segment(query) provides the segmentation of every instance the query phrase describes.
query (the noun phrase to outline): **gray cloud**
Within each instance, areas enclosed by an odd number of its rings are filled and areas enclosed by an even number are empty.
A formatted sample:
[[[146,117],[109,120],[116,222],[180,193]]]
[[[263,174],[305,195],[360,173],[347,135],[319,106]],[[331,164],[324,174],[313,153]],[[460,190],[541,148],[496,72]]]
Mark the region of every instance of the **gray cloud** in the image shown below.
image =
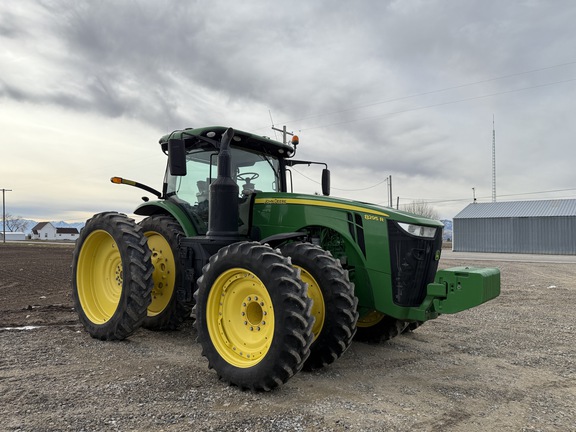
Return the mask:
[[[522,145],[551,148],[554,153],[575,157],[566,123],[571,123],[574,85],[569,83],[511,94],[507,92],[576,77],[576,65],[569,64],[526,74],[519,73],[571,62],[575,34],[576,8],[571,1],[478,2],[369,1],[365,2],[299,1],[280,5],[262,1],[230,2],[141,1],[125,2],[42,2],[32,5],[0,6],[4,19],[0,24],[0,40],[13,47],[10,57],[1,57],[0,98],[6,101],[52,106],[105,117],[134,119],[162,130],[232,121],[236,115],[249,121],[236,126],[243,129],[253,127],[270,136],[268,110],[272,111],[275,121],[303,134],[304,142],[299,153],[302,157],[329,161],[334,171],[362,167],[369,178],[378,178],[385,173],[426,179],[426,187],[439,181],[439,189],[447,190],[445,178],[456,177],[466,190],[481,183],[489,185],[492,114],[496,114],[499,131],[499,179],[511,189],[545,187],[529,179],[523,182],[505,172],[536,164],[551,172],[555,155],[522,151]],[[549,180],[550,188],[575,182],[574,174],[563,171]],[[455,194],[462,194],[454,182],[448,182]],[[545,144],[536,144],[536,137],[545,137]]]

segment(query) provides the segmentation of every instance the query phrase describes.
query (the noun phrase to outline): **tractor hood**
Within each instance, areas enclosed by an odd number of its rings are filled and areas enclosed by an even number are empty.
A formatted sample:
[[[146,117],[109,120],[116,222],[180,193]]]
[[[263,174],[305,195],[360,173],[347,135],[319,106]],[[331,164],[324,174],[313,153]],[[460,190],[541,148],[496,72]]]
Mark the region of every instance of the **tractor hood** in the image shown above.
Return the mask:
[[[398,222],[444,228],[442,222],[391,208],[363,202],[341,198],[314,195],[279,193],[257,193],[254,204],[275,205],[303,206],[324,208],[362,213],[366,219],[375,218],[382,218],[388,220],[393,220]]]

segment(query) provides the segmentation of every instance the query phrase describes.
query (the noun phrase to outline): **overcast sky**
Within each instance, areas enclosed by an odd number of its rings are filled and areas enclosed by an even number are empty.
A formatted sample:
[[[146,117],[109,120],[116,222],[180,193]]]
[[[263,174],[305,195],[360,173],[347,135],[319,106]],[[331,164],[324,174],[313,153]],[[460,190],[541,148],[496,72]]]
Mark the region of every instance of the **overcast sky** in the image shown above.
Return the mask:
[[[157,139],[177,128],[222,125],[274,137],[271,123],[300,135],[298,158],[327,161],[332,173],[332,195],[388,205],[387,177],[392,175],[394,206],[416,200],[429,201],[442,218],[451,218],[473,200],[473,187],[479,202],[492,201],[492,122],[495,117],[497,201],[562,198],[576,198],[576,1],[561,1],[456,1],[263,1],[34,1],[20,0],[0,3],[0,189],[6,189],[6,211],[28,219],[79,222],[100,211],[116,210],[131,214],[144,192],[108,181],[115,174],[161,189],[166,160]],[[300,177],[301,190],[314,193],[320,187]]]

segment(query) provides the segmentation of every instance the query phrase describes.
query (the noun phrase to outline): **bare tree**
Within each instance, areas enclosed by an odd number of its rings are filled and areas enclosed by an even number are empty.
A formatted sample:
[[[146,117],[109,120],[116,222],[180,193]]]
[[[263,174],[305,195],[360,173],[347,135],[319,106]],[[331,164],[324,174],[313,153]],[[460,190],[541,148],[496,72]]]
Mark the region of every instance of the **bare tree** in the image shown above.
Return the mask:
[[[14,216],[9,213],[5,213],[5,227],[6,231],[15,232],[24,232],[27,228],[29,223],[20,216]]]
[[[402,206],[402,210],[421,216],[433,219],[439,219],[439,215],[435,209],[428,203],[422,200],[419,200]]]

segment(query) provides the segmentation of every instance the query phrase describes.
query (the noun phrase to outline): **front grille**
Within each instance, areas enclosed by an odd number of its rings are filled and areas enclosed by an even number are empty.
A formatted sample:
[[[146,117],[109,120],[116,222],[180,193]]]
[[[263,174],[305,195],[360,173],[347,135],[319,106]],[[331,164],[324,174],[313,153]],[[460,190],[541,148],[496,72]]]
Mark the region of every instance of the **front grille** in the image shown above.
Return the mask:
[[[388,225],[392,278],[393,300],[395,304],[406,307],[419,306],[425,298],[427,285],[433,281],[437,270],[438,262],[435,258],[436,251],[440,251],[442,240],[442,229],[438,228],[435,238],[424,238],[411,235],[398,226],[397,222],[389,220]]]

